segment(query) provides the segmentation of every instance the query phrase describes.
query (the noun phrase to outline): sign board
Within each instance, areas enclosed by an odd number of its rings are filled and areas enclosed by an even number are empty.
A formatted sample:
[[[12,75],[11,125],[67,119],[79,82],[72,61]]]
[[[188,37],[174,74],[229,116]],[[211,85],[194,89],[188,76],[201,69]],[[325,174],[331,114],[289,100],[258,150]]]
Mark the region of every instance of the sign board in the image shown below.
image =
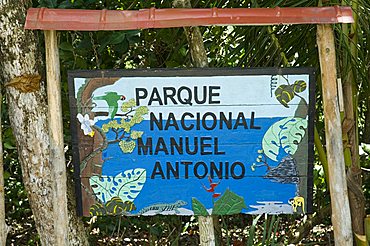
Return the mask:
[[[307,68],[267,68],[261,69],[221,69],[86,71],[69,71],[71,116],[74,158],[80,213],[84,215],[153,215],[157,214],[198,215],[223,215],[239,213],[255,214],[306,213],[311,211],[312,205],[313,124],[314,106],[314,71]]]

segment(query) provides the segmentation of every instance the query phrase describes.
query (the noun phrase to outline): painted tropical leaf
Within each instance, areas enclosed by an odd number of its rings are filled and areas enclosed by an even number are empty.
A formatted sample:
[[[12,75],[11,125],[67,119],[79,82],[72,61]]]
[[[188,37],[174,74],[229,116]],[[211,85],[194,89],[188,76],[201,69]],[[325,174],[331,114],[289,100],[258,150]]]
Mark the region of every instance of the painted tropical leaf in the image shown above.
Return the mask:
[[[277,157],[279,154],[280,148],[282,148],[286,154],[293,155],[296,151],[300,142],[303,138],[306,132],[307,124],[307,120],[303,118],[287,117],[275,123],[268,129],[263,138],[262,143],[262,147],[265,155],[274,161],[278,161]]]
[[[105,206],[100,203],[96,203],[92,205],[89,210],[89,214],[92,216],[102,216],[106,215],[106,211]]]
[[[195,198],[192,198],[192,209],[194,213],[194,215],[204,216],[208,216],[209,215],[208,212],[204,206],[200,201]]]
[[[142,137],[142,136],[144,132],[142,131],[138,131],[132,130],[130,136],[131,138],[135,140]]]
[[[244,203],[244,198],[227,189],[220,199],[219,199],[214,203],[214,207],[212,213],[214,215],[228,215],[240,213],[243,208],[247,208],[245,202]]]
[[[127,213],[133,210],[136,210],[136,208],[135,204],[131,201],[127,201],[123,202],[120,197],[113,197],[112,199],[105,204],[107,214],[114,215],[126,214]]]
[[[305,81],[301,80],[296,80],[298,81],[295,81],[293,85],[292,84],[293,90],[294,92],[299,93],[304,92],[307,87],[307,83]]]
[[[138,195],[141,191],[146,181],[146,170],[141,168],[127,170],[119,174],[114,177],[110,176],[104,176],[102,177],[98,176],[94,176],[90,177],[89,181],[94,193],[99,200],[104,204],[111,200],[114,197],[119,197],[123,202],[128,201],[133,201]]]
[[[276,98],[284,107],[289,108],[288,103],[294,98],[294,94],[292,86],[288,85],[280,85],[275,91],[275,96]]]

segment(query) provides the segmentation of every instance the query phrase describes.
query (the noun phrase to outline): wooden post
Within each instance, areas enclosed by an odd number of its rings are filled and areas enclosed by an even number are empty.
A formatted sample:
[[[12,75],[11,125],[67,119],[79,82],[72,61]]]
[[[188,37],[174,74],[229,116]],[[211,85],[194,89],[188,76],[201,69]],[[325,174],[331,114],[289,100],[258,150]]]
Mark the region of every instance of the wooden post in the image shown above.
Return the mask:
[[[52,172],[52,177],[54,182],[53,187],[53,205],[54,221],[55,245],[68,245],[68,224],[67,201],[67,193],[66,168],[64,152],[63,129],[62,113],[60,71],[59,55],[57,41],[56,30],[48,30],[44,32],[45,36],[46,58],[46,69],[47,85],[48,107],[49,127],[50,145],[50,161]]]
[[[213,220],[212,216],[199,216],[198,219],[199,225],[200,241],[200,245],[203,246],[215,246],[215,238],[214,231]]]
[[[329,24],[325,24],[317,26],[317,41],[319,52],[322,84],[326,139],[326,143],[328,163],[330,193],[332,210],[332,221],[334,232],[335,245],[348,246],[353,246],[353,240],[350,211],[344,161],[342,137],[342,132],[339,109],[337,85],[336,60],[335,51],[334,34],[332,28]]]

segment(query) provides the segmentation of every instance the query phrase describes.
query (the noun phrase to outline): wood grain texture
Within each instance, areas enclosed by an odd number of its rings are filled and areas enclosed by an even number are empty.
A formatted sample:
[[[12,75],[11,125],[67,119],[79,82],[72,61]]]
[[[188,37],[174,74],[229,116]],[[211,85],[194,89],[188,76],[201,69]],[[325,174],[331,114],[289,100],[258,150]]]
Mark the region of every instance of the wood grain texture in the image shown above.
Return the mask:
[[[317,40],[319,53],[322,83],[326,136],[326,142],[330,182],[330,191],[332,211],[332,222],[334,230],[335,244],[343,246],[348,245],[353,245],[353,240],[350,211],[346,178],[345,173],[345,167],[343,151],[342,134],[338,100],[337,84],[336,63],[334,37],[333,31],[331,25],[318,25],[317,36]]]
[[[46,58],[47,91],[48,99],[49,132],[50,140],[50,160],[52,164],[52,176],[54,181],[53,188],[53,207],[55,236],[55,245],[68,245],[68,223],[67,200],[67,191],[66,168],[64,153],[63,128],[62,115],[61,93],[59,55],[57,41],[56,31],[44,31],[45,36]]]

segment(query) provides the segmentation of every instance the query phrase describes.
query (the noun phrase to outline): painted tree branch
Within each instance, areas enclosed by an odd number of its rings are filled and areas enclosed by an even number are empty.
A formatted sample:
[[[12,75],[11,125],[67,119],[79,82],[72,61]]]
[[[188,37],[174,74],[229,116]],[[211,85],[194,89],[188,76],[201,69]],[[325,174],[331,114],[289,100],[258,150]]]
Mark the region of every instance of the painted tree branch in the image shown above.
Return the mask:
[[[108,146],[108,141],[105,134],[102,130],[102,129],[96,126],[92,126],[93,129],[97,131],[101,135],[103,139],[103,143],[97,148],[90,153],[81,161],[80,166],[80,174],[84,170],[91,159],[92,159],[107,148]]]

